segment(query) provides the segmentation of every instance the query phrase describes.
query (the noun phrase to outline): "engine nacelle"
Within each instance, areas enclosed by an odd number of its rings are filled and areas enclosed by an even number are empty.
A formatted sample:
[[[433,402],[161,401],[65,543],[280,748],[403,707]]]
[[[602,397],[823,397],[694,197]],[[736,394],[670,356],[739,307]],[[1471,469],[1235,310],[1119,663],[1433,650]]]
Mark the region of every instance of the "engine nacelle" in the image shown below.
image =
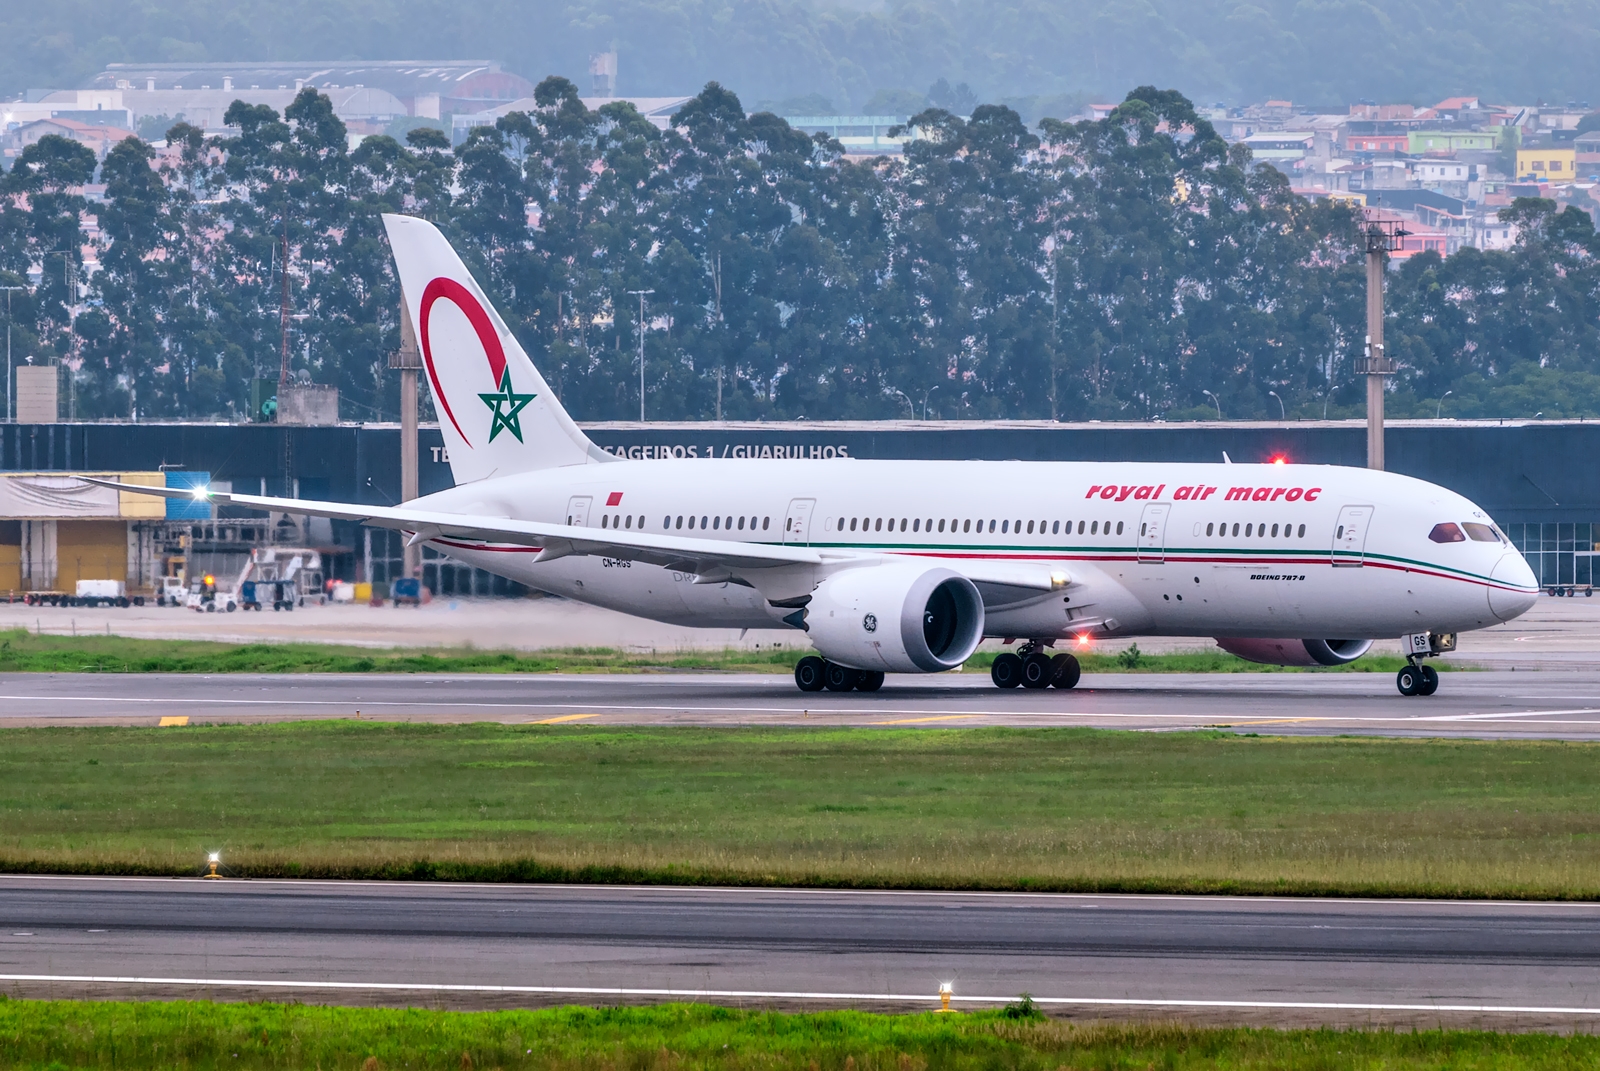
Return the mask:
[[[816,649],[829,660],[855,669],[900,672],[938,672],[955,668],[969,658],[983,637],[985,619],[982,598],[972,581],[950,569],[907,562],[848,569],[819,584],[805,610],[805,626]]]
[[[1289,666],[1335,666],[1349,663],[1367,653],[1373,640],[1337,639],[1320,640],[1315,639],[1217,638],[1216,643],[1224,650],[1246,660],[1262,664]]]

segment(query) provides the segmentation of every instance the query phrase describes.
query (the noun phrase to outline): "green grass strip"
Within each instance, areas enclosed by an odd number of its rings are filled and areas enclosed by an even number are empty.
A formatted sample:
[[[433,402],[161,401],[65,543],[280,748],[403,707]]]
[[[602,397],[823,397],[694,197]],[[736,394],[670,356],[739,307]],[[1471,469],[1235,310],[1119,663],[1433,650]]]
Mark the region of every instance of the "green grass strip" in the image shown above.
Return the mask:
[[[0,869],[41,873],[198,874],[207,851],[222,851],[225,871],[241,876],[989,889],[1600,899],[1600,745],[1587,742],[1241,736],[1230,732],[1128,733],[1080,729],[764,728],[386,724],[349,720],[255,725],[19,729],[0,732]]]
[[[1390,1071],[1460,1071],[1595,1067],[1600,1060],[1600,1040],[1591,1035],[1511,1034],[1486,1031],[1218,1028],[1171,1025],[1075,1025],[1028,1014],[1023,1005],[982,1013],[890,1015],[843,1011],[791,1014],[684,1005],[602,1009],[571,1007],[534,1011],[459,1012],[328,1007],[286,1004],[55,1002],[0,999],[0,1069],[51,1071],[73,1068],[180,1069],[190,1071],[294,1068],[361,1071],[511,1069],[538,1071],[968,1071],[1061,1071],[1065,1069],[1272,1069],[1381,1068]]]
[[[791,672],[799,658],[812,652],[803,639],[769,650],[686,650],[639,653],[607,648],[570,648],[528,652],[466,648],[384,649],[296,642],[244,645],[202,641],[142,639],[96,635],[69,637],[14,630],[0,631],[0,672],[86,673],[450,673],[651,672],[676,671]],[[1154,655],[1141,653],[1135,642],[1115,652],[1077,652],[1085,672],[1229,673],[1297,671],[1251,663],[1217,649]],[[1368,656],[1334,671],[1394,673],[1404,664],[1400,656]],[[966,663],[967,672],[987,672],[996,653],[984,650]],[[1452,668],[1448,663],[1435,661],[1438,669]]]

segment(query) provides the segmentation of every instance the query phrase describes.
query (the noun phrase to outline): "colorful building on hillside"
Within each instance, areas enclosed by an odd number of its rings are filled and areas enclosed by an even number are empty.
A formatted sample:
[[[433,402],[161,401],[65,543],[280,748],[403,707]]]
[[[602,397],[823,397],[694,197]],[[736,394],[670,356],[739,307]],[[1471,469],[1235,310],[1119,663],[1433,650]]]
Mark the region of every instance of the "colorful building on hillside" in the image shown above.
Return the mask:
[[[1576,150],[1572,145],[1561,147],[1553,146],[1526,147],[1517,149],[1516,176],[1522,179],[1532,179],[1536,181],[1569,182],[1577,177]]]

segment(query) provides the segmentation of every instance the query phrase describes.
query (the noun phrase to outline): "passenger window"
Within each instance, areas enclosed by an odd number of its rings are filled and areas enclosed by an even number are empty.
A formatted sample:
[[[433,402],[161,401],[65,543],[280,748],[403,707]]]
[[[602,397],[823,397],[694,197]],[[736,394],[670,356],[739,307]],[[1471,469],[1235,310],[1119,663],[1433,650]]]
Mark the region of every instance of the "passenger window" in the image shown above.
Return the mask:
[[[767,530],[770,524],[770,517],[763,517],[762,527],[763,531]]]
[[[682,529],[684,525],[684,517],[680,514],[676,519],[675,527],[678,529]]]
[[[1471,540],[1482,542],[1500,542],[1494,530],[1490,525],[1472,522],[1464,522],[1463,527]]]
[[[745,526],[745,518],[742,516],[738,518],[738,530],[743,530]]]
[[[630,515],[625,518],[625,522],[624,526],[627,530],[632,528],[632,516]]]
[[[700,520],[700,524],[702,531],[705,527],[709,518],[703,515]]]
[[[1094,520],[1091,525],[1090,530],[1090,534],[1093,535],[1098,534],[1099,522]]]
[[[1002,533],[1008,533],[1010,521],[1006,521],[1002,522],[1001,529]]]
[[[1275,538],[1278,534],[1279,530],[1279,526],[1277,524],[1273,524],[1271,531],[1271,535]]]
[[[971,520],[966,520],[963,525],[963,532],[970,532],[971,528]]]
[[[883,527],[883,522],[882,518],[878,518],[875,523],[874,528],[875,531],[881,531]]]
[[[728,516],[725,521],[725,527],[731,530],[733,526],[733,520],[734,520],[732,516]]]
[[[1213,530],[1214,526],[1213,523],[1208,523],[1206,526],[1205,533],[1208,537],[1213,535]]]
[[[1240,526],[1236,521],[1232,527],[1232,534],[1234,537],[1238,537],[1240,533]]]
[[[912,532],[920,532],[921,520],[919,519],[914,519],[912,523]]]
[[[1116,534],[1119,535],[1123,534],[1124,526],[1123,522],[1119,521],[1116,528]]]
[[[857,519],[852,517],[850,520],[850,530],[855,531],[857,527]]]
[[[988,531],[991,533],[995,532],[996,528],[996,521],[991,519],[988,524]]]
[[[1298,537],[1303,538],[1306,533],[1306,526],[1302,523],[1298,528]]]
[[[672,517],[669,515],[663,518],[663,530],[670,530],[672,523]]]
[[[720,529],[721,525],[721,518],[719,517],[713,519],[713,529]]]
[[[942,534],[945,530],[945,520],[941,518],[938,522],[938,526],[937,531]]]
[[[602,529],[606,529],[608,526],[608,518],[606,515],[602,515],[602,523],[601,525]]]
[[[1251,537],[1253,530],[1253,524],[1249,523],[1245,524],[1244,535],[1247,537]]]
[[[903,532],[907,531],[908,522],[907,518],[901,518],[900,525],[900,531]]]
[[[1058,534],[1060,527],[1060,521],[1055,521],[1052,526],[1052,534]]]
[[[1429,539],[1436,543],[1451,543],[1467,541],[1459,526],[1451,522],[1442,522],[1435,525],[1429,534]]]
[[[1027,525],[1027,534],[1032,535],[1034,530],[1034,521],[1030,520]],[[1043,525],[1041,521],[1041,533],[1043,529]]]

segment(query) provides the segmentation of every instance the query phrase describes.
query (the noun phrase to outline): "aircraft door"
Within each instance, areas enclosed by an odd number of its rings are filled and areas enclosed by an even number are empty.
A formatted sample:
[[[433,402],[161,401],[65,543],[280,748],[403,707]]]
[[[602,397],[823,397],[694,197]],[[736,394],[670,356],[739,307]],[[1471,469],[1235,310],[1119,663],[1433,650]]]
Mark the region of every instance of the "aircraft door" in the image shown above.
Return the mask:
[[[1364,564],[1364,547],[1374,508],[1370,506],[1343,506],[1339,514],[1332,545],[1332,562],[1333,566],[1359,567]]]
[[[808,544],[809,525],[815,505],[815,499],[806,498],[792,500],[789,506],[783,529],[783,543],[791,543]]]
[[[1142,562],[1160,563],[1164,561],[1164,536],[1166,525],[1171,506],[1165,503],[1151,503],[1144,507],[1137,536],[1138,560]]]
[[[573,496],[569,501],[567,512],[567,525],[577,527],[589,527],[589,511],[593,501],[592,496]]]

